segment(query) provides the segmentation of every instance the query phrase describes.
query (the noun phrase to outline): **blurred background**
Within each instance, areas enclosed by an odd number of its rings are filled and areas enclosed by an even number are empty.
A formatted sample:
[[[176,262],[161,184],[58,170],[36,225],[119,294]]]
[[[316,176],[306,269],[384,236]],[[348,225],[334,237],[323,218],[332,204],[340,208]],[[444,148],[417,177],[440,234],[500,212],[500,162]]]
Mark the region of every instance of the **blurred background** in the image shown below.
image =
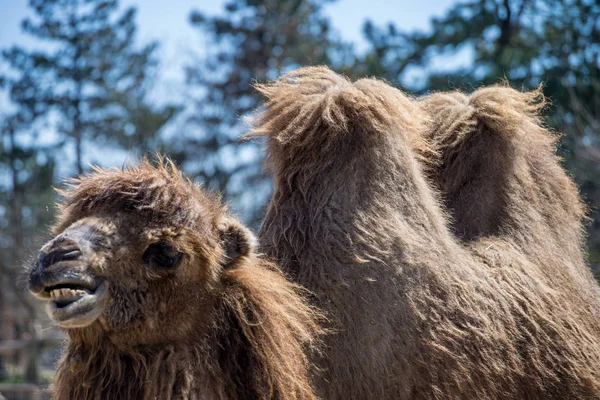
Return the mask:
[[[29,300],[21,274],[23,264],[34,256],[53,218],[54,190],[64,179],[87,171],[91,163],[103,166],[130,164],[149,152],[159,151],[169,155],[194,179],[222,192],[240,217],[255,228],[259,226],[264,205],[271,191],[270,181],[260,166],[263,154],[260,142],[238,143],[239,136],[247,130],[242,118],[261,102],[251,84],[271,79],[300,66],[325,64],[352,77],[375,75],[416,96],[438,90],[470,90],[506,79],[516,89],[531,89],[540,85],[553,104],[544,111],[547,125],[562,133],[559,151],[590,209],[588,222],[590,264],[597,272],[600,268],[600,107],[600,5],[597,0],[395,0],[241,0],[181,1],[137,0],[1,0],[0,7],[0,392],[9,399],[42,397],[32,393],[50,381],[61,335],[45,317],[40,305]]]

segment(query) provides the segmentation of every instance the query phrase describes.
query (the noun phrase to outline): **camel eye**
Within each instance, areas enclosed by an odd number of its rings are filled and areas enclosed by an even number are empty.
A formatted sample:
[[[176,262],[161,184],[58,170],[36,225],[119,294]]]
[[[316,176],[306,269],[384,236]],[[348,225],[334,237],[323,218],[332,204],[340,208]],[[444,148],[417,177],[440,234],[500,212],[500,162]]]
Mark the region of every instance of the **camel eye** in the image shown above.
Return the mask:
[[[144,262],[154,267],[161,269],[172,269],[176,267],[183,255],[175,249],[170,244],[163,242],[158,242],[150,245],[144,253],[142,258]]]

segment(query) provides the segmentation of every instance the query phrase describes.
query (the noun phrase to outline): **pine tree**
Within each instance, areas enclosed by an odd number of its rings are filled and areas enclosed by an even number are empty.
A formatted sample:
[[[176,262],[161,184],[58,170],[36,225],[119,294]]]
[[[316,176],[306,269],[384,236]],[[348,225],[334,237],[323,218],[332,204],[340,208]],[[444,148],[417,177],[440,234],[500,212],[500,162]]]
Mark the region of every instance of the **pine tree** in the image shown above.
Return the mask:
[[[112,134],[109,140],[123,149],[134,152],[140,157],[150,157],[154,152],[169,153],[170,145],[161,134],[162,129],[183,109],[180,105],[172,104],[152,104],[148,99],[151,86],[148,81],[138,83],[136,87],[126,92],[114,93],[114,99],[120,106],[122,110],[122,118],[111,126]]]
[[[247,129],[241,118],[248,115],[261,101],[251,84],[280,76],[282,70],[306,65],[325,64],[340,68],[348,58],[348,48],[339,42],[331,31],[330,24],[321,11],[327,1],[303,0],[231,0],[225,6],[226,13],[222,16],[208,17],[198,12],[191,13],[191,24],[204,31],[208,37],[208,43],[214,43],[202,49],[207,53],[201,64],[187,67],[188,83],[200,94],[197,98],[193,118],[189,120],[192,134],[175,144],[179,160],[187,160],[184,165],[186,170],[225,194],[242,217],[256,225],[260,218],[260,211],[270,191],[270,182],[265,177],[261,167],[262,154],[258,145],[253,142],[240,143],[239,138]]]
[[[36,14],[36,19],[25,19],[22,24],[24,31],[48,43],[47,49],[30,51],[20,47],[15,47],[3,53],[5,60],[17,71],[22,72],[19,80],[11,83],[13,102],[29,104],[41,114],[47,116],[51,113],[56,113],[58,122],[55,127],[60,135],[66,137],[74,144],[77,173],[82,173],[84,168],[84,146],[87,140],[110,141],[112,124],[119,126],[124,114],[117,101],[116,93],[125,93],[132,90],[144,80],[148,63],[152,62],[157,43],[151,43],[137,50],[134,41],[136,29],[134,18],[137,11],[131,7],[115,18],[118,6],[117,0],[30,0],[30,6]]]

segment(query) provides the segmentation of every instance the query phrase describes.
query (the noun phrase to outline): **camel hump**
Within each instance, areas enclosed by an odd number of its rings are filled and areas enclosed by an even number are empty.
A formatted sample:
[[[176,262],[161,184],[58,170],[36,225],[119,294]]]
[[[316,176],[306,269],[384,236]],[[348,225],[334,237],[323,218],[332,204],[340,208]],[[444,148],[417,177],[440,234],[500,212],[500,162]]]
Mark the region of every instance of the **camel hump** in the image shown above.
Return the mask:
[[[355,134],[401,134],[407,139],[415,150],[428,153],[428,146],[421,133],[425,130],[427,123],[426,115],[414,100],[382,81],[371,78],[361,79],[355,82],[322,66],[302,68],[291,72],[268,84],[257,85],[257,90],[266,97],[267,101],[251,121],[252,130],[246,137],[266,137],[273,140],[277,145],[292,148],[306,148],[318,145],[320,149],[335,148],[334,144]]]
[[[540,111],[546,106],[547,102],[540,87],[535,90],[522,92],[514,89],[506,85],[497,85],[489,87],[483,88],[476,91],[471,95],[469,103],[477,112],[478,117],[489,124],[493,128],[504,131],[513,131],[518,130],[522,127],[524,122],[528,122],[537,124],[541,124]]]
[[[526,143],[531,141],[552,144],[557,140],[557,136],[543,127],[540,111],[548,104],[540,87],[535,90],[522,92],[514,89],[505,84],[501,84],[478,89],[469,96],[459,92],[435,93],[423,98],[421,103],[423,108],[430,116],[431,122],[428,138],[437,151],[459,147],[473,135],[483,130],[491,134],[504,136],[508,140],[521,140]]]

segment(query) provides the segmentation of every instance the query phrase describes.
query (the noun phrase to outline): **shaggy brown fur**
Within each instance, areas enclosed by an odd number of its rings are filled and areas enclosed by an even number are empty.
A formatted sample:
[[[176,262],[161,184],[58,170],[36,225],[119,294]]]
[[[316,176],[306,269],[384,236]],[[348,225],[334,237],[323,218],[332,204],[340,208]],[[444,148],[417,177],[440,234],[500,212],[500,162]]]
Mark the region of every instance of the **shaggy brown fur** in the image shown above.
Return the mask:
[[[56,237],[45,248],[56,246],[83,231],[77,242],[83,253],[83,260],[59,262],[48,267],[43,273],[89,274],[108,283],[108,303],[99,318],[87,326],[65,330],[69,337],[52,390],[56,399],[303,399],[315,398],[309,382],[306,352],[316,346],[320,329],[317,323],[318,313],[304,302],[300,288],[286,280],[277,267],[255,254],[252,234],[227,214],[218,197],[205,192],[189,181],[169,162],[156,168],[144,161],[137,168],[101,170],[75,181],[63,194],[65,198],[59,209],[58,220],[53,230]],[[167,243],[183,256],[175,269],[161,270],[143,260],[145,249],[157,242]]]
[[[269,98],[250,135],[266,136],[271,170],[275,180],[275,191],[259,236],[264,251],[276,259],[296,279],[316,294],[316,303],[325,309],[339,333],[326,338],[327,351],[324,358],[316,360],[323,370],[317,393],[327,399],[453,399],[600,398],[600,292],[581,261],[581,207],[574,187],[557,164],[550,139],[527,113],[526,94],[520,98],[513,92],[498,103],[509,111],[495,115],[493,91],[473,97],[471,102],[490,106],[478,114],[488,122],[489,132],[509,137],[531,133],[529,152],[539,160],[525,165],[513,146],[499,148],[481,143],[473,156],[468,148],[453,147],[470,133],[471,122],[466,129],[454,129],[455,114],[446,109],[434,111],[435,98],[425,107],[375,79],[364,79],[353,83],[324,68],[312,67],[290,73],[270,85],[258,88]],[[440,152],[442,164],[436,175],[451,200],[456,192],[466,196],[451,204],[464,244],[449,229],[448,218],[418,159],[435,160]],[[484,148],[490,168],[470,171],[485,185],[469,198],[469,168],[471,156],[482,160]],[[519,164],[522,174],[515,178],[510,166]],[[537,172],[527,174],[521,170],[527,166]],[[451,100],[437,100],[441,108]],[[428,110],[438,118],[432,122]],[[448,166],[457,163],[459,172]],[[440,133],[432,143],[427,139]]]
[[[496,86],[477,90],[470,97],[458,92],[433,94],[423,99],[421,104],[431,117],[433,123],[426,135],[437,151],[434,168],[428,169],[445,197],[447,206],[453,215],[455,232],[462,240],[471,241],[487,236],[498,236],[513,243],[535,259],[547,258],[561,261],[546,268],[557,268],[548,275],[561,275],[563,264],[572,265],[587,274],[589,270],[585,263],[583,232],[581,222],[585,212],[575,185],[566,175],[555,152],[556,137],[541,126],[539,112],[546,104],[541,90],[523,93],[504,86]]]

